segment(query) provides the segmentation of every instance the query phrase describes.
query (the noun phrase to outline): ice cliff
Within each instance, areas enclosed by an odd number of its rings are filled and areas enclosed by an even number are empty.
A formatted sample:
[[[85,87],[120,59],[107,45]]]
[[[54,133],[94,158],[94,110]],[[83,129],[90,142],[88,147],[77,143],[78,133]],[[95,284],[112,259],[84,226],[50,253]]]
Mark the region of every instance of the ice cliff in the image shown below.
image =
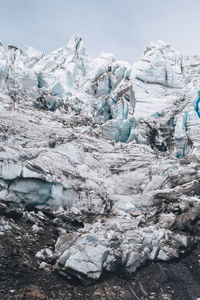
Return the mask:
[[[79,277],[84,283],[99,279],[103,271],[131,273],[147,260],[167,260],[177,257],[191,247],[195,239],[187,228],[199,222],[200,210],[200,110],[199,106],[200,74],[200,56],[184,57],[169,45],[161,41],[149,44],[140,60],[132,65],[108,53],[103,53],[96,59],[89,58],[80,35],[73,35],[66,48],[61,48],[48,55],[29,47],[22,50],[10,45],[7,51],[0,45],[0,199],[6,202],[14,202],[29,208],[46,206],[82,223],[83,227],[75,233],[65,232],[59,238],[55,246],[55,268],[61,273],[69,277]]]

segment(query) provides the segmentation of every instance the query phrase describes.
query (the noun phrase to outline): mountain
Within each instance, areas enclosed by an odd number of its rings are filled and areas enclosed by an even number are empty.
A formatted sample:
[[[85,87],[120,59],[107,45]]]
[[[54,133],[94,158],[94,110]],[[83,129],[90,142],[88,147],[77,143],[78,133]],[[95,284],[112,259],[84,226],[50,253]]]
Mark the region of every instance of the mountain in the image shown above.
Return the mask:
[[[166,261],[179,256],[192,248],[199,233],[200,199],[200,110],[199,106],[200,70],[200,56],[185,57],[162,40],[149,44],[140,60],[131,66],[128,62],[118,60],[113,54],[103,53],[96,59],[89,57],[81,37],[75,34],[65,48],[61,48],[48,55],[29,46],[22,50],[10,45],[7,51],[0,45],[0,196],[3,214],[3,220],[0,226],[0,234],[5,237],[12,229],[13,224],[4,212],[14,206],[13,214],[19,214],[22,219],[33,223],[33,233],[42,231],[46,219],[50,214],[60,232],[54,249],[41,249],[33,255],[47,264],[50,260],[57,272],[69,278],[76,278],[87,284],[99,279],[104,272],[130,274],[147,261],[157,260]],[[66,222],[70,223],[75,228],[68,228]]]

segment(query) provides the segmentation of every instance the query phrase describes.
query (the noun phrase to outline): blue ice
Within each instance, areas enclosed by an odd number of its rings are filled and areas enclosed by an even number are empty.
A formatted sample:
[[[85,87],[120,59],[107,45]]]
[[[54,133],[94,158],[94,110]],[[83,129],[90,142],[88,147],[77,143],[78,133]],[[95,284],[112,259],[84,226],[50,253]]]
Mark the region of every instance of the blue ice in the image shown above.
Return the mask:
[[[195,107],[194,107],[196,112],[197,112],[198,117],[200,118],[200,110],[199,106],[200,98],[200,91],[198,94],[198,97],[196,101],[195,102]]]

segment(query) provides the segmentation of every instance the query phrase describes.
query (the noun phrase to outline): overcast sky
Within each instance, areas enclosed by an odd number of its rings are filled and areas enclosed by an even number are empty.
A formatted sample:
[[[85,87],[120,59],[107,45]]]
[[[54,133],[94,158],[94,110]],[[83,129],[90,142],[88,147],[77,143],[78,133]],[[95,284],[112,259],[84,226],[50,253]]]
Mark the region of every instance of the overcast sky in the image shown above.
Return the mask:
[[[110,52],[116,55],[120,59],[125,59],[132,63],[141,56],[146,46],[150,41],[154,41],[160,39],[170,43],[173,47],[185,54],[200,54],[200,0],[0,0],[0,38],[5,48],[9,44],[13,44],[19,47],[23,47],[29,45],[48,53],[60,47],[65,46],[70,37],[75,33],[79,33],[83,38],[87,49],[90,56],[94,57],[98,56],[101,52]]]

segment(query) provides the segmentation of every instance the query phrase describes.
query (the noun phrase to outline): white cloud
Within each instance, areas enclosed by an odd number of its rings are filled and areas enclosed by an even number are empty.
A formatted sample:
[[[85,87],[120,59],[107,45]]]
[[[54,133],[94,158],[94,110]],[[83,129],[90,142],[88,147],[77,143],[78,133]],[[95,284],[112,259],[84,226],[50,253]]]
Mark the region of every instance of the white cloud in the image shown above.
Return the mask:
[[[0,18],[0,39],[6,47],[9,44],[15,44],[20,47],[29,44],[44,51],[49,52],[57,48],[65,45],[72,34],[77,32],[81,34],[85,40],[88,51],[91,56],[97,56],[103,51],[111,52],[121,59],[126,59],[132,62],[140,57],[146,45],[152,40],[162,39],[172,44],[173,47],[181,51],[185,54],[196,54],[200,53],[200,44],[197,33],[200,26],[200,19],[198,15],[200,10],[200,1],[194,0],[115,0],[56,0],[0,0],[1,13]]]

